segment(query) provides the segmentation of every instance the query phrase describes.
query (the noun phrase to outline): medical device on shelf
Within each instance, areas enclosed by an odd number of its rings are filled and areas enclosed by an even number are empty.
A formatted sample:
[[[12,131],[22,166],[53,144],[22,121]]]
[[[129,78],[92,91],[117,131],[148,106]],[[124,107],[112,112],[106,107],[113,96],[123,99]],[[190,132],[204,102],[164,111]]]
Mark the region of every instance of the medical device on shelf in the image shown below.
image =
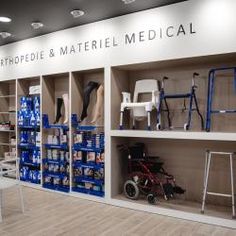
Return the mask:
[[[151,112],[157,108],[159,100],[159,96],[158,81],[153,79],[146,79],[144,80],[138,80],[135,85],[133,101],[131,101],[131,94],[127,92],[122,92],[123,98],[123,100],[120,107],[120,129],[123,129],[123,121],[124,111],[126,110],[130,110],[131,112],[133,124],[133,129],[135,129],[135,121],[138,120],[142,120],[147,117],[147,123],[148,123],[147,127],[150,131],[151,127]],[[150,94],[151,96],[151,100],[149,101],[139,101],[139,96],[143,95],[141,94]]]
[[[172,125],[170,117],[170,112],[167,100],[172,99],[184,99],[184,105],[186,99],[189,99],[189,103],[188,108],[184,108],[188,110],[188,115],[187,122],[183,125],[184,130],[189,130],[191,125],[192,113],[193,111],[197,111],[198,114],[201,121],[201,125],[202,131],[204,128],[204,121],[199,109],[198,102],[196,96],[196,91],[197,87],[195,83],[195,78],[200,75],[199,74],[195,72],[193,74],[191,87],[190,92],[186,93],[166,94],[164,86],[165,85],[164,81],[168,79],[168,77],[163,77],[161,85],[160,96],[160,100],[159,105],[157,111],[157,130],[159,130],[163,129],[162,123],[161,120],[161,113],[163,112],[167,112],[168,125],[170,129],[173,128]],[[165,109],[163,109],[163,102],[165,106]],[[195,108],[194,109],[193,104],[195,104]]]

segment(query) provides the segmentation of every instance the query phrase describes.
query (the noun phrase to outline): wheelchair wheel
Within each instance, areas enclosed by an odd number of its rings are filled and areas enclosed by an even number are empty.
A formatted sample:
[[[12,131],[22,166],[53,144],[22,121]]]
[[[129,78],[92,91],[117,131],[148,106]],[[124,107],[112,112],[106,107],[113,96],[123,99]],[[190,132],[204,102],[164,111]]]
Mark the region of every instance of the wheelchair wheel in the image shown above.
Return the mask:
[[[154,195],[156,194],[150,193],[147,195],[147,200],[149,204],[156,205],[158,201],[157,197]]]
[[[139,190],[138,186],[137,185],[134,181],[130,180],[127,180],[124,185],[124,192],[126,197],[133,200],[137,200],[139,196],[140,191]]]

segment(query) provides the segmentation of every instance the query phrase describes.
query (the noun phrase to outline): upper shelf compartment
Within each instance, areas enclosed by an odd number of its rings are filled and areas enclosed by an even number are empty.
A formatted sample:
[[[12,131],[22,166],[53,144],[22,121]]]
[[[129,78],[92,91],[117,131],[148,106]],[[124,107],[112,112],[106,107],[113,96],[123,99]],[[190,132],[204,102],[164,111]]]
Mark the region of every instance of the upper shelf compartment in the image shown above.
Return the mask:
[[[181,132],[186,130],[186,126],[191,115],[191,120],[189,129],[195,136],[195,132],[205,132],[206,117],[208,94],[208,78],[210,69],[236,66],[236,54],[223,55],[186,59],[165,61],[112,67],[111,72],[111,130],[118,130],[120,125],[120,117],[121,103],[123,99],[122,92],[128,92],[131,96],[131,102],[133,102],[136,82],[140,80],[146,80],[148,85],[148,80],[156,80],[160,90],[164,76],[168,78],[164,82],[164,94],[161,100],[162,104],[160,111],[159,122],[157,109],[151,112],[150,118],[151,122],[151,131],[158,132],[157,136],[163,137],[167,135],[164,132],[176,132],[176,135],[169,135],[172,137],[179,136]],[[236,110],[236,94],[234,78],[232,71],[226,72],[217,72],[214,87],[212,105],[212,110]],[[212,114],[211,127],[211,132],[218,132],[224,134],[236,132],[236,113],[227,114],[223,113]],[[123,130],[132,130],[133,126],[133,120],[132,109],[126,109],[123,116]],[[203,130],[201,128],[201,119],[195,108],[194,96],[192,96],[193,102],[191,114],[189,112],[192,90],[192,79],[195,72],[195,84],[194,88],[199,111],[203,118],[204,123]],[[144,119],[136,119],[135,126],[136,131],[148,131],[148,121],[147,117]],[[143,94],[138,96],[138,101],[141,102],[151,101],[152,95]],[[206,137],[198,136],[201,139],[215,138],[210,135],[206,135]],[[161,123],[161,131],[157,130],[157,123]],[[169,120],[167,111],[166,103],[169,109]],[[232,140],[230,134],[226,139]],[[183,136],[188,137],[189,133]]]
[[[71,84],[71,114],[76,114],[81,125],[85,125],[102,126],[104,125],[104,69],[100,68],[100,69],[89,70],[74,72],[72,73]]]
[[[50,124],[63,124],[68,125],[69,117],[69,73],[64,73],[62,74],[58,74],[46,76],[43,77],[42,84],[42,113],[48,115],[49,123]]]

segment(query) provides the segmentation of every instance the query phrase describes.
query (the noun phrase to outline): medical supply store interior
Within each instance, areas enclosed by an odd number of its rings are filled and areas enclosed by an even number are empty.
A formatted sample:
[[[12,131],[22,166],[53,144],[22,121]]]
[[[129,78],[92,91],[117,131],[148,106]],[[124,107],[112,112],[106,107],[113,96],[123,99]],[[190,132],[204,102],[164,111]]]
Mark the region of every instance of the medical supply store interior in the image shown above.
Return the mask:
[[[140,0],[86,1],[41,1],[37,3],[23,1],[14,7],[13,1],[6,1],[0,9],[0,200],[0,235],[196,235],[236,235],[236,214],[235,210],[236,172],[236,28],[236,2],[232,0],[144,1]]]

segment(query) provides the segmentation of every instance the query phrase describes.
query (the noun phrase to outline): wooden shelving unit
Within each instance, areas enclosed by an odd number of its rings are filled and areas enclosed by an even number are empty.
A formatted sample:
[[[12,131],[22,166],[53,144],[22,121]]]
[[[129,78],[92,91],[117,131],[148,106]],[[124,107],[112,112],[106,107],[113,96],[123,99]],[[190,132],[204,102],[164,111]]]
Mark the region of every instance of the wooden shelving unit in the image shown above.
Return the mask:
[[[181,218],[190,219],[203,222],[210,222],[218,225],[220,221],[223,226],[235,227],[235,222],[232,218],[232,211],[229,199],[210,196],[207,200],[208,209],[203,216],[200,212],[202,198],[205,155],[205,151],[209,149],[212,150],[235,151],[236,131],[236,123],[235,116],[227,116],[223,114],[213,117],[213,125],[212,132],[201,131],[200,124],[197,115],[193,113],[192,126],[189,131],[179,130],[169,130],[168,127],[158,132],[155,127],[156,113],[154,112],[151,117],[152,122],[152,131],[146,130],[146,121],[142,121],[138,123],[136,130],[132,130],[132,126],[129,114],[127,111],[124,121],[124,130],[119,130],[119,113],[122,96],[121,92],[131,92],[132,99],[134,89],[135,81],[139,79],[155,79],[160,80],[165,76],[170,77],[166,84],[166,91],[171,94],[176,93],[183,93],[190,90],[192,73],[196,71],[201,75],[197,81],[197,97],[201,113],[205,116],[207,97],[207,93],[208,71],[212,68],[221,67],[221,59],[216,60],[209,57],[208,63],[204,63],[196,59],[177,60],[162,62],[127,65],[114,67],[111,68],[111,77],[110,122],[111,126],[108,132],[110,138],[109,142],[111,163],[110,164],[110,191],[112,203],[118,206],[123,206],[134,209],[139,209],[150,212],[169,215],[175,217],[181,214]],[[162,162],[169,173],[173,174],[177,182],[181,186],[186,190],[185,197],[166,202],[162,198],[156,207],[148,204],[146,199],[142,199],[135,201],[130,200],[125,197],[123,191],[123,184],[127,178],[128,164],[128,159],[117,150],[117,145],[122,144],[131,145],[137,142],[145,143],[151,156],[160,156]],[[230,192],[230,185],[229,166],[228,159],[220,158],[214,162],[210,177],[211,181],[209,185],[211,189],[217,192]],[[235,107],[235,97],[232,85],[232,76],[227,76],[223,81],[224,75],[218,75],[221,77],[216,85],[213,106],[218,107]],[[174,126],[180,126],[185,123],[186,117],[186,113],[182,112],[183,101],[168,101],[171,111],[171,120],[175,122]],[[224,58],[224,64],[231,66],[234,62]],[[164,122],[166,120],[165,114],[163,115]],[[227,90],[227,95],[222,92]]]
[[[11,158],[13,153],[15,153],[14,156],[16,156],[16,142],[11,143],[11,139],[16,139],[16,113],[10,111],[16,109],[16,96],[15,98],[16,90],[16,80],[11,80],[13,81],[8,81],[0,82],[0,127],[1,125],[0,131],[1,135],[0,136],[0,155],[3,159],[7,158]]]
[[[234,61],[229,62],[226,57],[212,61],[210,56],[208,62],[201,63],[201,59],[191,59],[161,62],[128,65],[70,72],[35,77],[23,79],[17,79],[17,91],[11,91],[6,94],[0,95],[0,101],[17,101],[17,106],[19,110],[19,100],[21,96],[26,96],[30,85],[41,85],[41,114],[47,114],[50,127],[43,127],[43,119],[41,115],[41,162],[39,167],[42,172],[42,180],[40,185],[36,185],[26,182],[21,183],[28,186],[78,197],[91,200],[144,211],[212,224],[235,228],[235,221],[230,218],[229,201],[213,197],[209,198],[207,210],[204,215],[200,215],[200,207],[203,184],[204,158],[206,149],[235,151],[236,131],[235,118],[223,116],[213,118],[213,132],[200,131],[200,124],[198,117],[194,115],[190,131],[176,130],[169,130],[155,131],[155,112],[152,116],[152,131],[145,130],[145,122],[140,122],[135,130],[131,130],[129,115],[125,117],[125,130],[119,130],[119,114],[122,90],[132,93],[136,79],[160,79],[165,75],[171,78],[167,85],[170,92],[178,91],[179,87],[184,90],[189,89],[190,81],[193,71],[199,72],[201,76],[197,82],[198,86],[197,94],[201,111],[205,117],[208,69],[221,65],[223,58],[230,66]],[[102,116],[96,125],[100,127],[105,134],[105,194],[104,198],[73,191],[74,184],[73,147],[74,143],[73,138],[75,128],[71,121],[71,115],[75,113],[79,119],[82,109],[83,91],[89,81],[94,81],[105,86],[105,98]],[[159,155],[165,164],[166,169],[176,177],[177,182],[187,190],[185,197],[167,202],[161,199],[157,206],[149,205],[144,198],[137,201],[131,201],[124,197],[123,190],[123,185],[127,175],[127,160],[121,156],[117,149],[117,144],[131,144],[136,142],[145,142],[152,155]],[[66,128],[68,140],[67,140],[69,156],[69,171],[68,176],[70,182],[66,192],[58,188],[44,188],[45,162],[47,158],[48,136],[56,134],[60,128]],[[229,177],[228,166],[225,160],[221,160],[219,164],[214,164],[212,174],[213,181],[210,185],[220,191],[228,191],[228,182]],[[59,123],[53,126],[56,114],[56,99],[66,93],[69,97],[69,118],[68,123],[61,126],[65,117],[62,117]],[[96,94],[93,90],[87,116],[82,125],[89,125],[92,118],[96,101]],[[9,144],[9,135],[15,134],[13,130],[0,130],[0,143],[1,148],[9,148],[9,145],[5,146],[1,144]],[[170,106],[176,109],[175,122],[179,124],[185,119],[185,114],[178,113],[183,104],[179,102]],[[16,117],[16,113],[5,114],[8,110],[7,106],[0,110],[0,117]],[[228,101],[225,97],[223,102],[229,106],[235,101],[230,94]],[[17,127],[17,139],[19,140],[20,127]],[[220,105],[221,101],[216,100],[216,105]],[[216,94],[220,92],[217,86]],[[52,178],[54,173],[49,173]],[[64,114],[64,106],[61,113]],[[219,87],[223,88],[220,82]],[[20,153],[18,148],[18,157]]]

